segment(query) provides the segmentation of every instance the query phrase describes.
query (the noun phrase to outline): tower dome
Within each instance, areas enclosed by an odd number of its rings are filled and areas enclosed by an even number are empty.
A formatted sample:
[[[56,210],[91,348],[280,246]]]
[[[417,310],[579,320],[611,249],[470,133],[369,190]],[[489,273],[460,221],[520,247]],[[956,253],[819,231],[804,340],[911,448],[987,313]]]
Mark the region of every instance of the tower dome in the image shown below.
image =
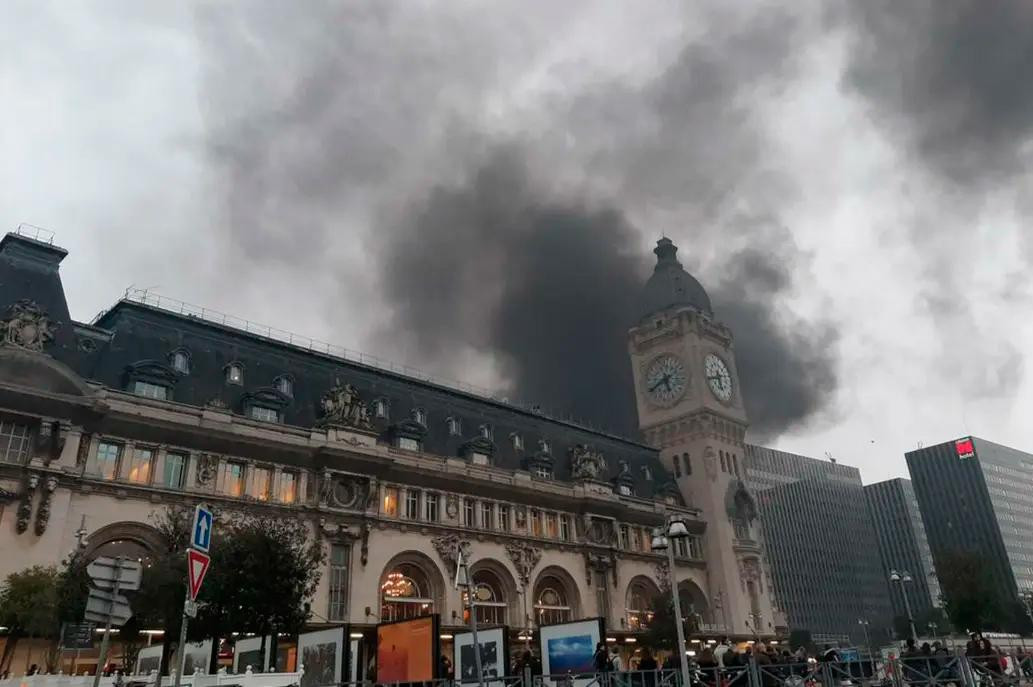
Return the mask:
[[[699,281],[683,269],[676,257],[677,248],[670,239],[664,237],[659,240],[653,252],[657,255],[657,262],[653,274],[646,283],[642,292],[640,312],[643,318],[672,307],[689,306],[712,317],[713,313],[709,297]]]

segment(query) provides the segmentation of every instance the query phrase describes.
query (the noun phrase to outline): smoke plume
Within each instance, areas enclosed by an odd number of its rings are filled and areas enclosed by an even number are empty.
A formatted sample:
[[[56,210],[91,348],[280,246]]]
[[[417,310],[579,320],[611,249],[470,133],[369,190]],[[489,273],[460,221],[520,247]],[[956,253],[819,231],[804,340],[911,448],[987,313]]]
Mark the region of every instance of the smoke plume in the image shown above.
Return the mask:
[[[766,131],[764,104],[797,76],[794,49],[809,26],[798,16],[766,6],[750,13],[715,5],[654,23],[650,13],[616,19],[609,30],[630,46],[649,34],[652,51],[633,65],[569,64],[561,46],[576,39],[590,9],[564,5],[527,13],[524,2],[480,8],[387,3],[307,5],[304,12],[286,11],[273,4],[210,8],[197,16],[206,58],[204,115],[234,252],[304,274],[337,270],[340,293],[354,293],[360,283],[370,295],[363,305],[389,313],[365,338],[369,345],[441,374],[469,379],[471,360],[486,361],[500,390],[561,415],[568,415],[627,434],[637,426],[625,336],[638,317],[637,296],[651,269],[653,241],[665,233],[681,244],[684,261],[709,289],[720,318],[735,330],[745,399],[758,435],[771,438],[824,410],[836,387],[835,324],[802,321],[784,306],[809,262],[780,228],[781,204],[793,202],[794,190]],[[360,271],[341,269],[335,258],[358,241],[365,247]]]

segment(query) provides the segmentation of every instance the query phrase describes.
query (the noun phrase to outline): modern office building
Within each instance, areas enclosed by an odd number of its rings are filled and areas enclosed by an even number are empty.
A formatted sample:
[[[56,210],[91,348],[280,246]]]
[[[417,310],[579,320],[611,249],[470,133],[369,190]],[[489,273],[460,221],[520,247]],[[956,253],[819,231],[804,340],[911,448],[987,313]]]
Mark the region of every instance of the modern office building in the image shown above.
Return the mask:
[[[936,577],[933,561],[913,486],[909,480],[897,478],[865,486],[864,491],[869,514],[877,539],[884,575],[888,578],[894,569],[902,575],[908,572],[912,581],[905,584],[907,599],[914,617],[920,617],[939,604],[940,588]],[[907,617],[907,606],[901,584],[890,584],[890,596],[895,616]]]
[[[975,437],[966,437],[906,453],[906,458],[934,561],[940,566],[945,556],[961,551],[976,553],[983,558],[995,586],[1005,601],[1017,601],[1019,593],[1033,591],[1033,455]]]
[[[745,456],[746,482],[756,498],[777,599],[786,616],[791,630],[809,630],[817,643],[849,640],[855,643],[864,642],[864,629],[858,621],[867,620],[873,638],[881,636],[893,622],[887,582],[878,553],[878,545],[868,513],[859,471],[854,467],[756,446],[748,446]]]

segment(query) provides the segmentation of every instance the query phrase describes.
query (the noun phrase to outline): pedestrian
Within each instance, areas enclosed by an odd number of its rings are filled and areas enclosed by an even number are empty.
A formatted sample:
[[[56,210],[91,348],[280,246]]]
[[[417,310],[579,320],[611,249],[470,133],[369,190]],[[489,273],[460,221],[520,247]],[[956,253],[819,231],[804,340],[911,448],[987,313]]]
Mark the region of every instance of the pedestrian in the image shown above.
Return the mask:
[[[724,656],[730,648],[727,636],[722,636],[717,646],[714,651],[715,657],[722,668],[724,665]]]
[[[595,672],[603,674],[610,672],[612,668],[612,664],[609,658],[609,655],[603,642],[599,642],[596,646],[593,658],[593,664]]]
[[[28,676],[32,676],[36,675],[39,671],[38,664],[32,663],[26,675]]]
[[[638,670],[642,671],[643,679],[642,681],[643,687],[655,687],[656,681],[656,672],[658,668],[657,662],[651,651],[647,646],[642,649],[642,655],[638,665]]]

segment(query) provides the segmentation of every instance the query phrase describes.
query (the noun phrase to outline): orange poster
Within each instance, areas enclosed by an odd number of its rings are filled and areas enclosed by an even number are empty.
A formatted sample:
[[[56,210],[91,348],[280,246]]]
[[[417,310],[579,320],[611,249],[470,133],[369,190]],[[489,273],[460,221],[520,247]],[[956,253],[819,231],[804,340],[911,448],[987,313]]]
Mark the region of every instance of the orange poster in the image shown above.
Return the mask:
[[[382,683],[430,681],[434,679],[435,655],[435,616],[428,616],[411,620],[377,626],[377,681]]]

